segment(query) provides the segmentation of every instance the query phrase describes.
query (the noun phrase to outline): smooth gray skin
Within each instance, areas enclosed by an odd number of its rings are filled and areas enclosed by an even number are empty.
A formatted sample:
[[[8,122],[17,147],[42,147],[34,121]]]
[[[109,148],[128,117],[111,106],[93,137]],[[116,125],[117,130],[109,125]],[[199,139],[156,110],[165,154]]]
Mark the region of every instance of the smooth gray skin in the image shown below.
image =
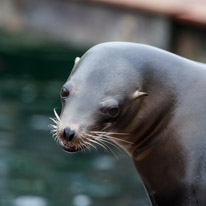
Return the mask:
[[[133,160],[139,174],[150,196],[153,205],[170,206],[206,205],[206,85],[206,66],[202,64],[186,59],[160,49],[140,44],[121,42],[112,42],[98,45],[90,49],[81,59],[74,68],[68,80],[64,85],[70,92],[70,96],[64,102],[61,117],[61,124],[59,124],[59,138],[62,139],[62,130],[71,125],[76,125],[76,135],[72,143],[67,143],[68,147],[76,144],[75,139],[81,138],[84,133],[93,130],[102,130],[116,132],[128,133],[131,135],[126,136],[116,135],[117,138],[122,138],[133,143],[129,144],[119,141],[115,142],[125,149]],[[106,108],[112,105],[119,105],[120,109],[120,113],[118,117],[113,120],[108,120],[102,112],[102,107]],[[146,93],[150,96],[143,96],[139,98],[134,98],[133,94],[138,90]]]

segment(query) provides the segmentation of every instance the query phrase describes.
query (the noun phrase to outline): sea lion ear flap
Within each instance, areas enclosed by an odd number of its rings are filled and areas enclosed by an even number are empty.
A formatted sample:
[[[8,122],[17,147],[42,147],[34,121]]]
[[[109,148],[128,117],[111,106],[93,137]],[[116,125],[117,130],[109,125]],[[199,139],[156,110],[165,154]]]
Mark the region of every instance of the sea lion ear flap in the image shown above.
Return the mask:
[[[80,57],[76,57],[75,59],[74,66],[76,66],[76,64],[80,61]]]
[[[71,74],[71,75],[75,73],[73,72],[75,72],[77,68],[76,67],[77,63],[80,61],[80,57],[76,57],[75,59],[73,68],[70,74]]]
[[[144,92],[142,92],[138,90],[137,90],[133,93],[132,98],[135,99],[136,99],[142,96],[148,96],[148,94]]]

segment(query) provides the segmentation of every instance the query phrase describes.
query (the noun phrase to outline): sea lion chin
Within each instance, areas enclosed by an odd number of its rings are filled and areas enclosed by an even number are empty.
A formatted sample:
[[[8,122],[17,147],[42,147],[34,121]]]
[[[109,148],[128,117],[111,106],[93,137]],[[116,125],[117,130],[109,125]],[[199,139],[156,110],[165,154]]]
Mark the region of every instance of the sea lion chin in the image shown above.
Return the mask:
[[[84,148],[76,148],[75,146],[71,147],[70,147],[63,143],[63,141],[59,140],[58,143],[63,150],[69,153],[75,153],[80,151]]]
[[[106,148],[105,143],[114,142],[126,151],[132,159],[149,195],[153,205],[167,206],[206,205],[206,136],[206,106],[206,66],[160,49],[141,44],[122,42],[110,42],[95,46],[89,50],[80,58],[76,58],[74,67],[68,79],[63,86],[61,91],[62,111],[59,117],[55,111],[56,118],[52,127],[54,135],[62,148],[69,153],[77,152],[85,148],[93,147],[97,144]]]

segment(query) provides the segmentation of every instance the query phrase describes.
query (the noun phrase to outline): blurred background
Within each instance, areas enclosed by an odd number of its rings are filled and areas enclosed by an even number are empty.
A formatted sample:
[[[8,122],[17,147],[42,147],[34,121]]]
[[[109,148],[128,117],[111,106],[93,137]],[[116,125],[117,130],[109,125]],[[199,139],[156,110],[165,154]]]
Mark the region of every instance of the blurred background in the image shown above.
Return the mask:
[[[72,155],[67,154],[60,149],[52,139],[48,125],[52,123],[49,117],[53,117],[53,108],[57,108],[59,114],[61,110],[59,95],[61,87],[66,80],[72,68],[75,57],[80,56],[89,48],[98,43],[108,41],[130,41],[153,45],[197,61],[206,62],[206,0],[159,0],[155,1],[149,0],[53,0],[0,0],[0,206],[138,206],[150,206],[149,201],[131,160],[124,151],[115,150],[118,159],[111,154],[102,150],[87,152],[82,152]]]

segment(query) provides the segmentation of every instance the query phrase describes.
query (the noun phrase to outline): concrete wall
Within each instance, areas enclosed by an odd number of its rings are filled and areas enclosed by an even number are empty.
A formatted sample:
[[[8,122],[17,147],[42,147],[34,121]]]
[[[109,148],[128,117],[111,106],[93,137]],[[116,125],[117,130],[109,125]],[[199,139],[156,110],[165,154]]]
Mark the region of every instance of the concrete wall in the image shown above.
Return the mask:
[[[27,35],[34,35],[39,37],[67,43],[76,47],[89,47],[100,42],[111,41],[129,41],[145,43],[163,48],[168,50],[170,37],[170,21],[166,18],[167,17],[142,13],[135,10],[121,9],[113,7],[108,7],[90,3],[84,3],[80,1],[50,0],[43,0],[39,1],[33,0],[0,0],[0,28],[15,32],[23,32]]]

